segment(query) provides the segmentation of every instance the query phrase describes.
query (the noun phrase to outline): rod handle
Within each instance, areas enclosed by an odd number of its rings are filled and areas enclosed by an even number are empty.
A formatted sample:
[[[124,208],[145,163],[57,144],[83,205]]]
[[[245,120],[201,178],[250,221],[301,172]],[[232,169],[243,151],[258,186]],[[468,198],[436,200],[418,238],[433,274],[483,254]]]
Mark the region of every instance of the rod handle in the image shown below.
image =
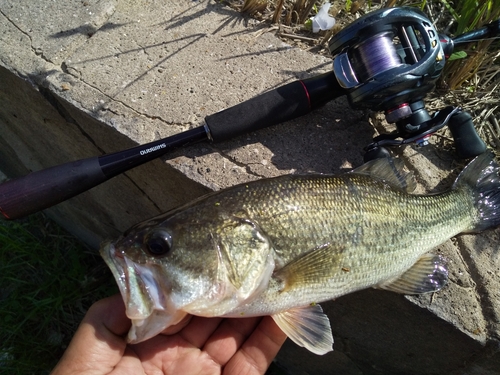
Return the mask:
[[[264,93],[239,104],[206,117],[205,121],[210,131],[211,138],[216,142],[226,140],[239,135],[274,125],[299,117],[335,98],[345,94],[345,90],[341,89],[333,72],[329,72],[309,79],[295,81]]]
[[[448,123],[448,126],[452,134],[455,144],[458,156],[464,159],[471,158],[479,155],[486,151],[486,145],[482,139],[479,136],[476,131],[470,114],[466,112],[459,112],[451,117]]]
[[[107,178],[102,171],[98,156],[71,162],[34,172],[22,177],[8,181],[0,185],[0,213],[7,219],[16,219],[44,209],[66,200],[91,188],[107,180]]]

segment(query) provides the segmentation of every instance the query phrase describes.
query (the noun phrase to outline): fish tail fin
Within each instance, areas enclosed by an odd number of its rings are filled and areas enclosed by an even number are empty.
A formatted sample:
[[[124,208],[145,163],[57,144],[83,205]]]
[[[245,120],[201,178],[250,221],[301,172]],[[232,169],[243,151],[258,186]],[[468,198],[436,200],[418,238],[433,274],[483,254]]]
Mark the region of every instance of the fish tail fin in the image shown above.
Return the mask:
[[[498,173],[500,168],[494,158],[494,155],[490,150],[474,158],[464,169],[457,178],[454,185],[454,189],[466,186],[472,191],[474,203],[477,210],[477,216],[475,224],[470,232],[479,232],[500,225],[500,178]]]

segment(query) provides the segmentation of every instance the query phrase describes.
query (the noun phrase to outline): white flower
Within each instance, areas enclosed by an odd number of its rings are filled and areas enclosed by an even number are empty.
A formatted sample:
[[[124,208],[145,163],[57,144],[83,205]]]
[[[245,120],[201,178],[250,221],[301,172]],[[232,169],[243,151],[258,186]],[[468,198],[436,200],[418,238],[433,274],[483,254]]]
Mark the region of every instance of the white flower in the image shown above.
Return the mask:
[[[335,18],[330,16],[328,12],[331,5],[328,1],[321,8],[315,16],[311,18],[312,24],[312,29],[315,34],[321,30],[329,30],[334,26],[335,22]]]

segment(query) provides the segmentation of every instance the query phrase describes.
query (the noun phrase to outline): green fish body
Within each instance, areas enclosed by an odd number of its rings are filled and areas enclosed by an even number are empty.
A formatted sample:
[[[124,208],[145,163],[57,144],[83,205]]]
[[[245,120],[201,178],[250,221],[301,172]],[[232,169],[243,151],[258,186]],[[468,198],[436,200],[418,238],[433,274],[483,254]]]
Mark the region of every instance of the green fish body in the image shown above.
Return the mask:
[[[129,333],[129,342],[139,342],[155,335],[189,314],[204,316],[242,317],[271,315],[280,327],[293,341],[317,354],[324,354],[332,349],[333,340],[328,319],[318,304],[358,290],[373,287],[411,294],[437,291],[445,285],[447,278],[446,264],[443,258],[428,252],[458,233],[480,231],[500,224],[500,183],[497,166],[490,153],[485,153],[472,161],[459,176],[451,190],[435,195],[417,195],[409,193],[414,183],[410,176],[403,173],[396,160],[380,159],[370,162],[351,172],[340,176],[318,175],[289,175],[247,183],[207,195],[185,206],[133,227],[116,242],[104,245],[101,253],[113,272],[119,286],[133,325]]]

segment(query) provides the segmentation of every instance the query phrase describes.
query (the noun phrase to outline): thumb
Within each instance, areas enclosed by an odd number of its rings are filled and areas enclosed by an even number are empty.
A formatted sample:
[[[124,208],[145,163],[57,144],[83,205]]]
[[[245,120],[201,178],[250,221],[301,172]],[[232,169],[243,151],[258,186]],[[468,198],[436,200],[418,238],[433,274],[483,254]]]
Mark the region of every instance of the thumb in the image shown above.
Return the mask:
[[[58,375],[80,372],[87,374],[106,374],[112,371],[123,356],[126,346],[126,341],[124,336],[131,326],[130,320],[126,317],[124,304],[120,295],[114,295],[93,304],[88,311],[75,334],[68,348],[58,364],[51,374]]]

